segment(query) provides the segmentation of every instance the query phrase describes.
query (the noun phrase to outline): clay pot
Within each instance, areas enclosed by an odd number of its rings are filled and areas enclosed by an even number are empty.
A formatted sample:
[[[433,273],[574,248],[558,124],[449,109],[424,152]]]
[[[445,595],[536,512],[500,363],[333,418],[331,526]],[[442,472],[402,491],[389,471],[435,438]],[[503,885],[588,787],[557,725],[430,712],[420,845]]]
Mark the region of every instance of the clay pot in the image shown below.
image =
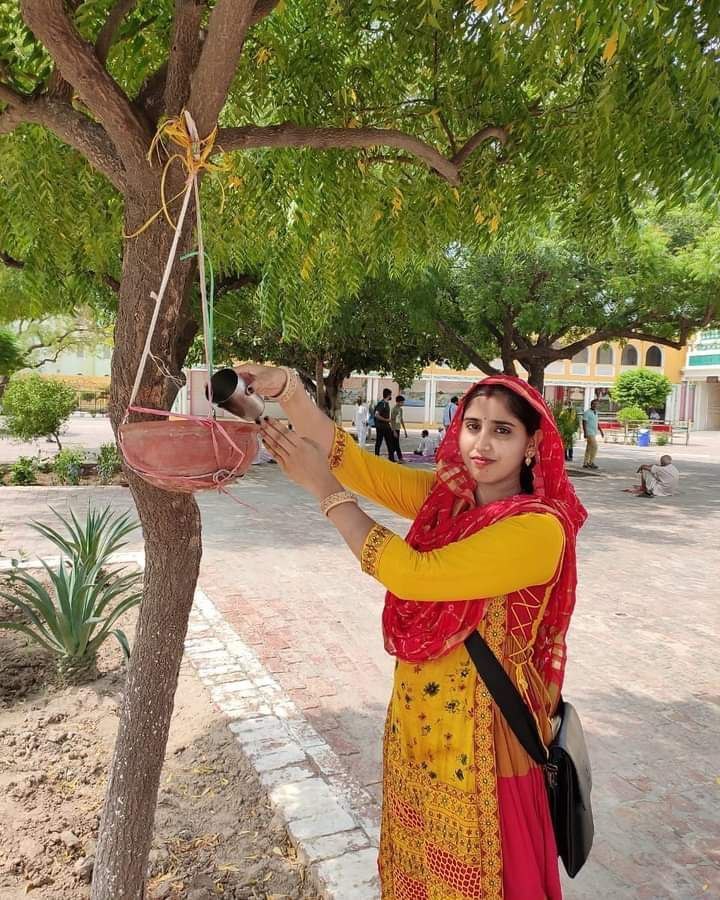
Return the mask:
[[[119,429],[121,451],[127,463],[140,477],[159,488],[170,491],[190,493],[197,491],[224,487],[246,473],[258,450],[259,427],[252,423],[228,420],[217,421],[210,418],[179,418],[171,419],[125,423]]]

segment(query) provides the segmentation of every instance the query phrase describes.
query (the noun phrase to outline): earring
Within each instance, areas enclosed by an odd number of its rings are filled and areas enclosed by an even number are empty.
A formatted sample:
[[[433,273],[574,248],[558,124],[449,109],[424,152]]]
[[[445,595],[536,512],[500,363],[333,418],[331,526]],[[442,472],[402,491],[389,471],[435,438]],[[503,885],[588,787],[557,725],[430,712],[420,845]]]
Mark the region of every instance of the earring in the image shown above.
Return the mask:
[[[534,455],[528,451],[525,458],[525,466],[530,467],[532,463]]]

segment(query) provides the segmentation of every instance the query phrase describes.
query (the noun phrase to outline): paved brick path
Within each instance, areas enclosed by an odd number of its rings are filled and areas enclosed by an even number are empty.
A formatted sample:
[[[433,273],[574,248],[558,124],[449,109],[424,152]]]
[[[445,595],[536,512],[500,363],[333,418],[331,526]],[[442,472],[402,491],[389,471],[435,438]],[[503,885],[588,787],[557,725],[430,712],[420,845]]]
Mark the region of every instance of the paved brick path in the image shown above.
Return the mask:
[[[620,492],[632,479],[640,457],[636,448],[601,447],[602,476],[578,477],[575,483],[592,516],[579,541],[580,593],[571,633],[566,693],[579,708],[589,737],[594,768],[597,840],[591,861],[565,892],[570,900],[720,897],[720,764],[720,702],[717,667],[720,506],[720,467],[709,461],[711,449],[700,455],[674,450],[683,475],[681,496],[664,500],[642,500]],[[380,735],[390,688],[392,662],[382,650],[379,625],[383,590],[364,575],[310,498],[286,482],[275,466],[254,467],[234,493],[247,507],[218,496],[201,497],[206,541],[200,585],[348,768],[377,801],[380,794]],[[81,507],[88,501],[86,491],[0,489],[0,551],[20,546],[33,551],[41,546],[23,524],[30,515],[41,515],[47,501]],[[130,497],[122,488],[93,491],[94,496],[126,507]],[[408,523],[368,506],[381,522],[402,532]],[[361,811],[369,820],[377,817],[376,802]]]

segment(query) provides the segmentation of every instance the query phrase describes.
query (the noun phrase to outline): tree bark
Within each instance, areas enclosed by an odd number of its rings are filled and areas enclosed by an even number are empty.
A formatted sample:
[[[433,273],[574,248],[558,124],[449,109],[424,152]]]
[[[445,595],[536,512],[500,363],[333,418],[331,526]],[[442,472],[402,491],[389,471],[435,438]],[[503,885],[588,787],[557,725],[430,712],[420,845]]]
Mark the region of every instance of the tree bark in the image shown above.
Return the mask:
[[[157,796],[190,609],[192,605],[201,556],[201,520],[193,495],[160,491],[129,471],[128,478],[143,528],[146,558],[145,581],[137,631],[129,664],[121,717],[110,772],[99,834],[92,889],[92,900],[137,900],[144,897],[147,859],[151,844]],[[126,244],[112,369],[111,418],[116,433],[124,414],[152,312],[149,292],[158,288],[173,234],[160,219],[153,227]],[[152,344],[152,351],[174,375],[179,375],[177,347],[185,338],[184,313],[193,268],[179,258],[190,246],[192,230],[186,227]],[[169,408],[177,388],[176,382],[162,375],[150,359],[136,404],[157,408]],[[145,191],[127,198],[125,230],[132,233],[152,214],[157,203],[158,185],[148,185]]]
[[[144,592],[135,639],[129,664],[122,712],[110,772],[99,835],[92,890],[92,900],[136,900],[145,896],[144,891],[147,861],[152,839],[157,796],[189,616],[198,575],[201,552],[201,527],[199,510],[192,495],[173,494],[156,489],[133,476],[128,476],[143,526],[146,558]]]
[[[315,379],[316,401],[318,408],[322,409],[326,409],[325,393],[324,362],[323,358],[319,357],[315,361]]]
[[[341,391],[345,376],[344,371],[335,367],[331,367],[328,376],[324,378],[324,397],[325,403],[324,408],[328,416],[335,422],[341,422]]]
[[[545,373],[546,363],[544,362],[537,362],[539,363],[529,364],[528,370],[528,383],[542,394],[544,390]]]

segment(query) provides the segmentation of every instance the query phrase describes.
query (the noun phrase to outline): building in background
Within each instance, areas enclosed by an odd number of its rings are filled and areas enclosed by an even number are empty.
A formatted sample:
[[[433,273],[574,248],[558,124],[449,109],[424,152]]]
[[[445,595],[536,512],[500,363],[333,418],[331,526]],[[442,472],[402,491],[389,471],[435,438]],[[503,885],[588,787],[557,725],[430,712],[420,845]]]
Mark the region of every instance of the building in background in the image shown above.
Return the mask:
[[[614,408],[608,394],[616,377],[622,372],[635,368],[644,367],[667,376],[673,384],[673,392],[668,399],[664,417],[669,421],[681,420],[679,401],[685,352],[641,341],[631,341],[623,344],[618,342],[591,346],[572,359],[555,362],[546,369],[545,396],[549,403],[570,403],[579,410],[587,408],[593,399],[599,399],[601,412],[612,412]],[[404,418],[408,424],[442,424],[443,409],[454,395],[461,396],[470,385],[484,376],[475,366],[464,370],[454,370],[438,364],[427,367],[413,385],[402,389],[391,379],[375,373],[354,375],[344,381],[342,395],[342,417],[345,422],[353,419],[355,402],[359,396],[373,405],[377,402],[384,388],[405,395]],[[188,372],[188,387],[181,392],[173,409],[200,415],[207,414],[208,404],[204,392],[206,372],[199,368]],[[278,412],[274,405],[269,406],[272,415]],[[493,365],[501,367],[500,360],[494,360]]]
[[[720,430],[720,329],[710,329],[698,333],[689,346],[677,399],[677,418],[691,420],[696,430]]]
[[[642,367],[667,376],[674,386],[665,411],[666,420],[680,420],[678,404],[681,386],[685,352],[642,341],[630,341],[622,344],[618,342],[590,346],[572,359],[555,362],[546,369],[544,395],[550,405],[557,403],[570,404],[581,410],[587,408],[594,398],[600,401],[600,411],[608,413],[615,409],[608,395],[617,376],[624,371]],[[411,388],[401,391],[406,398],[404,414],[406,422],[423,423],[442,423],[442,410],[453,395],[462,395],[469,385],[483,377],[483,373],[474,367],[462,371],[435,365],[427,368]],[[373,404],[380,397],[384,388],[389,387],[395,395],[400,389],[391,379],[372,374],[354,376],[345,382],[343,392],[343,419],[349,419],[352,405],[359,394]],[[493,365],[501,368],[501,360],[493,360]]]

